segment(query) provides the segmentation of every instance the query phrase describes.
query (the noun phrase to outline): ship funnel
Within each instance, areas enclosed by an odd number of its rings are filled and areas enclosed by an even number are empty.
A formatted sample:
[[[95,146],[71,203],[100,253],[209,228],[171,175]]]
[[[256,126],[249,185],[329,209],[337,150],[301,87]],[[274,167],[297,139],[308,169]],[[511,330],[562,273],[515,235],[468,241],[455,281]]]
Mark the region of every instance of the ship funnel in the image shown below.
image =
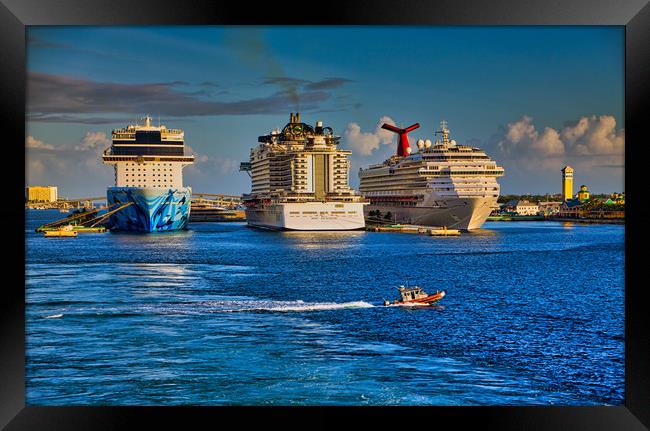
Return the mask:
[[[410,152],[410,146],[407,134],[412,131],[420,127],[419,123],[416,123],[406,128],[399,128],[384,122],[382,126],[383,129],[389,130],[399,135],[399,139],[397,149],[397,155],[402,157],[407,156]]]

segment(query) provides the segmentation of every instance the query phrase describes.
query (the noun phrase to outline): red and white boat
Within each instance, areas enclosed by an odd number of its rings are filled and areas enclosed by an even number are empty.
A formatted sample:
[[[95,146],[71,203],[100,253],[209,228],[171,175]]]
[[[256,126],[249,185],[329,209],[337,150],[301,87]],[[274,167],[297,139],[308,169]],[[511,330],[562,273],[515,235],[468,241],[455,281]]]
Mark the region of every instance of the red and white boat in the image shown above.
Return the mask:
[[[439,301],[446,295],[446,291],[437,291],[433,294],[429,295],[418,286],[410,287],[406,287],[402,285],[397,288],[400,293],[401,298],[392,302],[392,303],[387,300],[384,300],[384,306],[395,305],[430,305]]]

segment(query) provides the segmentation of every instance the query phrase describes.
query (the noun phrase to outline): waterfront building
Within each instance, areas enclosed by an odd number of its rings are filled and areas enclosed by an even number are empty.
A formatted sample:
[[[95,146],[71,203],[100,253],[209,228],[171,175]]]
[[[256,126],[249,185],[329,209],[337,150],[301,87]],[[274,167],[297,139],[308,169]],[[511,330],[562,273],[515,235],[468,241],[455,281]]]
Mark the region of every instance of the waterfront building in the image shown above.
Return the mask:
[[[28,186],[26,189],[26,193],[27,201],[35,203],[50,202],[56,202],[58,199],[58,190],[56,186],[49,185],[47,186]]]
[[[580,188],[579,192],[576,194],[576,198],[581,201],[588,201],[590,198],[590,193],[588,190],[586,185],[581,185]]]
[[[110,216],[111,229],[145,232],[185,229],[188,223],[190,210],[191,188],[183,186],[182,168],[194,162],[194,156],[185,154],[184,131],[179,129],[169,129],[163,125],[153,126],[151,117],[146,116],[143,124],[134,124],[112,131],[112,145],[104,151],[103,162],[114,167],[114,187],[107,188],[107,202],[110,207],[129,203],[129,205]]]
[[[567,165],[561,170],[562,174],[562,202],[573,198],[573,175],[574,171],[573,168]]]
[[[500,212],[509,212],[513,213],[516,212],[516,208],[518,201],[517,199],[512,199],[504,203],[500,206]]]
[[[519,215],[536,215],[539,211],[539,207],[538,205],[527,200],[520,199],[522,200],[513,199],[501,205],[500,212],[503,213],[515,213]]]
[[[545,216],[552,215],[553,215],[559,212],[562,202],[558,202],[546,201],[544,202],[539,202],[538,205],[539,212],[543,213]]]
[[[260,145],[251,149],[249,161],[241,163],[240,170],[248,172],[252,181],[251,193],[243,196],[247,223],[253,227],[283,230],[349,230],[360,229],[365,226],[362,197],[349,187],[350,151],[337,148],[340,137],[333,134],[332,128],[323,126],[321,121],[316,122],[315,127],[300,121],[300,115],[291,113],[289,122],[282,130],[276,129],[269,134],[257,137]]]
[[[584,203],[577,199],[568,199],[562,203],[559,210],[557,214],[558,217],[577,218],[582,217],[584,212],[582,205]]]
[[[500,189],[497,178],[503,176],[504,170],[480,148],[466,145],[459,145],[450,137],[446,122],[442,121],[439,130],[435,131],[435,143],[429,139],[417,141],[417,151],[412,151],[406,134],[419,127],[418,123],[403,129],[386,124],[381,127],[397,133],[399,137],[396,153],[384,162],[359,170],[360,191],[370,203],[364,210],[367,217],[390,215],[392,222],[429,226],[444,226],[455,229],[467,230],[478,229],[496,207]]]
[[[539,208],[537,204],[532,203],[526,200],[519,200],[515,206],[515,212],[520,215],[535,215],[539,212]]]

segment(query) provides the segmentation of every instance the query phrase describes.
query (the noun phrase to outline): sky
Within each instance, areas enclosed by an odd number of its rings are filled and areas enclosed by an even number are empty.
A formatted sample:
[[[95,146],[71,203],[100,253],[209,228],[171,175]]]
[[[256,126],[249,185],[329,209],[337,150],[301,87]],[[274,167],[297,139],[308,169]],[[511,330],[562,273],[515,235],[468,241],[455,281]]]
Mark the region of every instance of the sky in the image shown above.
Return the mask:
[[[417,139],[432,138],[441,120],[446,120],[455,142],[480,147],[506,171],[499,180],[502,194],[559,194],[562,167],[568,164],[575,168],[574,183],[587,185],[592,193],[624,192],[624,26],[508,26],[324,26],[320,27],[146,26],[29,26],[27,32],[26,185],[57,184],[61,198],[100,196],[114,183],[113,168],[101,163],[101,154],[110,144],[111,130],[133,123],[148,114],[168,127],[184,129],[187,151],[195,155],[196,163],[184,169],[184,183],[198,193],[240,194],[250,192],[250,178],[237,169],[259,137],[287,124],[290,112],[300,112],[302,121],[313,124],[320,119],[341,137],[340,147],[352,150],[351,186],[358,187],[358,168],[385,160],[396,151],[396,135],[379,128],[383,122],[406,126],[418,122],[421,127],[409,134],[412,147]]]

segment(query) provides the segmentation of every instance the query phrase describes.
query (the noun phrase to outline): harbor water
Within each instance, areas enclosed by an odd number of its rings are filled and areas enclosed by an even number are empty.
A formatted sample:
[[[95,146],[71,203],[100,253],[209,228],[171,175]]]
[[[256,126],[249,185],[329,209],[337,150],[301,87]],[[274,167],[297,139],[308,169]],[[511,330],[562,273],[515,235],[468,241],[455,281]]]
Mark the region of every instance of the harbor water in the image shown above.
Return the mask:
[[[84,233],[75,238],[46,238],[33,231],[37,226],[62,217],[56,210],[26,210],[26,404],[31,405],[622,405],[624,400],[624,225],[585,225],[555,222],[487,222],[480,231],[449,237],[374,232],[272,232],[249,228],[243,223],[196,223],[186,231],[148,234]],[[397,284],[421,285],[429,294],[442,289],[448,294],[436,307],[383,307],[383,299],[397,299]]]

